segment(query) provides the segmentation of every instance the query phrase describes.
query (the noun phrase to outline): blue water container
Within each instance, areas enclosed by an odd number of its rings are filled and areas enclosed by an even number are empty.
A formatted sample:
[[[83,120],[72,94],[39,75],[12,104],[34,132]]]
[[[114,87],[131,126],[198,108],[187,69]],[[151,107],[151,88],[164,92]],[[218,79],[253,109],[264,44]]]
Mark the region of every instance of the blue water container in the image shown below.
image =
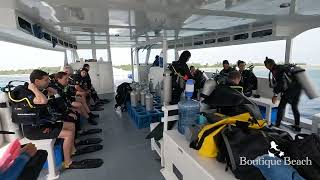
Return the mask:
[[[178,131],[182,134],[186,133],[185,132],[185,128],[194,125],[192,124],[196,124],[200,114],[200,103],[197,101],[191,99],[193,92],[193,80],[188,80],[186,84],[186,89],[185,91],[186,99],[183,100],[178,103],[179,113],[178,127]]]

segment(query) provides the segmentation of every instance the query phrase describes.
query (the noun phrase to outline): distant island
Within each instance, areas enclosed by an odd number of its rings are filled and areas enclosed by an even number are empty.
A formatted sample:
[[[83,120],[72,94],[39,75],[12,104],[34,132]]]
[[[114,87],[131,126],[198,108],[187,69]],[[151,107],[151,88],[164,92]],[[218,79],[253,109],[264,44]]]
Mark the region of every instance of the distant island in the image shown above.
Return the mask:
[[[17,70],[2,70],[0,71],[0,75],[6,75],[23,74],[29,74],[35,69],[21,69]],[[38,68],[34,68],[36,69],[40,69],[44,71],[49,73],[50,74],[57,72],[59,72],[61,68],[62,67],[40,67]]]

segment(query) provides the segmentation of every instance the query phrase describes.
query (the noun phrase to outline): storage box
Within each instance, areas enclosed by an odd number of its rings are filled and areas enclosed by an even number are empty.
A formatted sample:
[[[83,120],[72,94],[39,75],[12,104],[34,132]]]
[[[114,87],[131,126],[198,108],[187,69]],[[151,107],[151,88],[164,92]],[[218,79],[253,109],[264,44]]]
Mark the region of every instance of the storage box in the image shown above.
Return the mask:
[[[63,156],[63,141],[58,141],[58,139],[54,147],[55,159],[55,164],[56,168],[60,169],[62,165],[64,159]],[[48,169],[48,162],[47,160],[43,167],[43,169]]]
[[[273,109],[272,107],[271,118],[271,123],[274,124],[275,124],[275,123],[277,119],[277,115],[278,109],[279,108],[275,107]],[[263,118],[265,119],[266,117],[266,108],[262,106],[259,106],[259,108]]]

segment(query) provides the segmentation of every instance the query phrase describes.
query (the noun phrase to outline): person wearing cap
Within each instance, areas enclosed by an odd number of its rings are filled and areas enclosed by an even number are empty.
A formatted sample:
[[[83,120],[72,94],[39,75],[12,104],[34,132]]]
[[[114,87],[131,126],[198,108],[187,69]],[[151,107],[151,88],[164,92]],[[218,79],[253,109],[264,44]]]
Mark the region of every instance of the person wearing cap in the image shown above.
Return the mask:
[[[224,60],[223,63],[223,68],[220,72],[221,75],[224,76],[228,77],[229,73],[235,70],[235,69],[231,67],[228,60]]]
[[[270,69],[269,80],[269,84],[271,88],[273,88],[274,95],[272,98],[272,103],[276,104],[278,94],[282,95],[281,96],[281,99],[278,108],[277,119],[275,125],[277,127],[279,127],[283,118],[286,106],[287,103],[291,104],[292,110],[294,117],[295,124],[293,125],[292,126],[293,130],[297,131],[301,131],[301,129],[299,125],[300,123],[300,114],[298,109],[298,105],[300,97],[302,90],[302,86],[294,76],[290,76],[288,72],[290,71],[290,67],[285,65],[280,65],[276,64],[274,60],[267,57],[266,58],[264,62],[265,66],[269,71]],[[272,74],[272,79],[271,77]]]

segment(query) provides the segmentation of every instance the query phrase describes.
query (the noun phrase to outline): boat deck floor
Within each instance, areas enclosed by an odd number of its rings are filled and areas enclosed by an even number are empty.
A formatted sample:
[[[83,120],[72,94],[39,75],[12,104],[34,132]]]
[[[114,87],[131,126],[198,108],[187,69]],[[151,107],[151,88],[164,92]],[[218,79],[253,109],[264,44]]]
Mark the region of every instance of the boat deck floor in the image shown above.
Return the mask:
[[[94,169],[66,170],[60,173],[59,179],[64,180],[106,180],[162,180],[164,179],[160,172],[161,167],[160,164],[160,159],[156,152],[151,151],[150,140],[146,140],[145,138],[149,130],[148,128],[144,129],[137,129],[126,112],[120,114],[114,111],[114,97],[112,93],[102,96],[113,101],[105,105],[104,106],[104,111],[94,112],[100,115],[98,122],[98,126],[90,126],[86,123],[83,129],[92,128],[101,128],[103,129],[102,133],[88,136],[80,137],[83,139],[90,137],[99,137],[103,139],[102,145],[104,146],[102,150],[96,152],[75,157],[74,160],[79,160],[89,158],[100,158],[104,160],[104,164],[100,168]]]

